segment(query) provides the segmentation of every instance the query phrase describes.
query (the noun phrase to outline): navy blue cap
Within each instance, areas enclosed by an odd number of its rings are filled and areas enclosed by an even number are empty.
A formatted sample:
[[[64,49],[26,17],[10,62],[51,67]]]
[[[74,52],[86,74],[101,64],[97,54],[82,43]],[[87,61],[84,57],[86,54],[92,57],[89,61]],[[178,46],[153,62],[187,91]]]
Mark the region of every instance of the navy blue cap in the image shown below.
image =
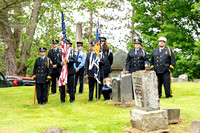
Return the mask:
[[[139,39],[134,39],[134,44],[141,44],[143,42]]]
[[[106,37],[101,37],[101,41],[105,41],[104,42],[107,40]]]
[[[47,49],[43,47],[40,47],[39,50],[41,52],[46,52]]]
[[[52,41],[53,44],[58,44],[59,42],[59,41],[55,39],[53,40]]]
[[[67,44],[74,45],[68,40],[67,40]]]
[[[89,43],[93,46],[95,46],[95,43],[93,42]]]
[[[83,46],[83,42],[76,42],[77,44],[77,46]]]

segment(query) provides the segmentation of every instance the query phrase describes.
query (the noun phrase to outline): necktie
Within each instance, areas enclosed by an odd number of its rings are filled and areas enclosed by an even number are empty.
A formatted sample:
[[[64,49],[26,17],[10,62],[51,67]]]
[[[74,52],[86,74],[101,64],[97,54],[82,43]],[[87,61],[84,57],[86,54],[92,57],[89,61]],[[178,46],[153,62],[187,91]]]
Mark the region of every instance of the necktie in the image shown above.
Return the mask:
[[[138,54],[138,50],[136,50],[135,52],[136,56]]]

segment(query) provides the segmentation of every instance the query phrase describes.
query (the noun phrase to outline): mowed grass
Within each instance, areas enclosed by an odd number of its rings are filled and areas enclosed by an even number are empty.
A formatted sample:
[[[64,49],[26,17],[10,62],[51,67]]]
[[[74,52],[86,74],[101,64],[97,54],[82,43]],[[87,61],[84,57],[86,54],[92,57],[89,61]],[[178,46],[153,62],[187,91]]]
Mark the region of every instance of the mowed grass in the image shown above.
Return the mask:
[[[107,104],[113,101],[103,101],[103,95],[100,101],[88,102],[88,86],[89,85],[85,84],[84,89],[84,93],[81,95],[76,95],[76,99],[75,103],[69,103],[69,96],[67,96],[67,102],[63,104],[60,103],[60,96],[57,89],[57,93],[49,96],[49,104],[43,105],[33,104],[34,86],[27,87],[27,86],[22,87],[0,88],[0,132],[4,133],[41,133],[46,131],[50,127],[56,127],[60,128],[65,129],[70,133],[119,133],[123,132],[126,127],[130,126],[130,110],[135,108],[123,108],[118,106],[112,107]],[[161,98],[160,103],[161,108],[181,108],[181,117],[180,115],[181,122],[178,124],[169,126],[171,132],[178,133],[189,132],[189,127],[193,119],[194,120],[200,120],[200,83],[172,83],[173,95],[174,97],[169,99]]]

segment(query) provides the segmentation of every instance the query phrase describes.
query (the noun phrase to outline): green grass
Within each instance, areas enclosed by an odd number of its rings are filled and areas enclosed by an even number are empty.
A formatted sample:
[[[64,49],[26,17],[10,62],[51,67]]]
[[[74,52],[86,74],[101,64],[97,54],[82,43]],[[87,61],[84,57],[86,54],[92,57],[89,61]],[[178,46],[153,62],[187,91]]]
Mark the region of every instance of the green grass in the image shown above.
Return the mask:
[[[85,92],[81,95],[76,95],[76,99],[75,103],[69,103],[69,95],[66,103],[62,104],[60,102],[60,97],[59,93],[54,95],[50,95],[49,99],[49,103],[46,105],[41,105],[33,104],[34,87],[22,87],[0,88],[0,132],[27,133],[37,133],[44,132],[50,127],[56,127],[66,129],[71,133],[117,133],[124,132],[124,128],[130,126],[130,111],[134,108],[128,108],[126,109],[118,106],[114,107],[108,106],[109,101],[103,101],[102,102],[103,98],[99,101],[88,102],[88,87],[89,86],[85,85]],[[200,83],[173,83],[172,85],[173,93],[174,97],[169,99],[161,98],[160,101],[161,108],[181,108],[181,123],[174,125],[170,125],[169,127],[172,132],[180,133],[185,132],[189,132],[189,127],[192,120],[200,120]]]

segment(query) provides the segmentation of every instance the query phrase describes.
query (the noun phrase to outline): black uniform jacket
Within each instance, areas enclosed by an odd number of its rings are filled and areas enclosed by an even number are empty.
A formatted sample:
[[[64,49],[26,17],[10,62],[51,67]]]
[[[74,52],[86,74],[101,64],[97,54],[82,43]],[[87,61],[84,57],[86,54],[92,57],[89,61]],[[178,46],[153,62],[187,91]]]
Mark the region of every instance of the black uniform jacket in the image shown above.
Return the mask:
[[[163,73],[168,70],[172,70],[171,71],[174,69],[175,63],[175,56],[173,51],[172,48],[168,47],[165,46],[161,52],[160,53],[159,48],[154,49],[151,57],[151,70],[155,70],[157,74],[158,73]]]
[[[51,76],[53,68],[52,62],[49,58],[49,62],[47,62],[47,57],[44,58],[44,60],[40,57],[36,59],[33,71],[33,78],[37,79],[36,80],[36,83],[46,83],[47,78],[50,79],[51,79]]]
[[[89,69],[90,59],[91,55],[92,57],[93,55],[92,56],[93,52],[91,52],[87,54],[85,65],[85,74],[88,74],[88,77],[94,77],[94,65],[90,71]],[[103,67],[105,63],[104,60],[104,56],[102,55],[103,56],[100,55],[101,58],[99,63],[100,73],[100,77],[104,77],[104,72]],[[93,60],[93,57],[92,58]]]
[[[111,50],[111,49],[106,50],[108,51],[103,51],[104,59],[105,63],[104,68],[104,73],[108,73],[112,72],[111,67],[111,66],[113,62],[113,54]]]
[[[70,52],[68,59],[67,66],[68,70],[68,74],[76,74],[75,68],[74,67],[74,63],[76,63],[76,57],[74,49],[71,49]]]
[[[53,65],[57,65],[57,68],[53,68],[53,73],[58,73],[59,72],[60,73],[62,69],[62,63],[61,65],[62,61],[62,50],[57,48],[57,49],[54,53],[53,49],[49,50],[48,55],[48,57],[52,60],[53,64]]]
[[[128,53],[126,61],[126,71],[127,69],[130,73],[140,70],[144,70],[145,68],[145,64],[149,65],[147,64],[149,64],[149,59],[146,53],[146,51],[140,48],[136,56],[135,51],[135,49],[130,50]]]

